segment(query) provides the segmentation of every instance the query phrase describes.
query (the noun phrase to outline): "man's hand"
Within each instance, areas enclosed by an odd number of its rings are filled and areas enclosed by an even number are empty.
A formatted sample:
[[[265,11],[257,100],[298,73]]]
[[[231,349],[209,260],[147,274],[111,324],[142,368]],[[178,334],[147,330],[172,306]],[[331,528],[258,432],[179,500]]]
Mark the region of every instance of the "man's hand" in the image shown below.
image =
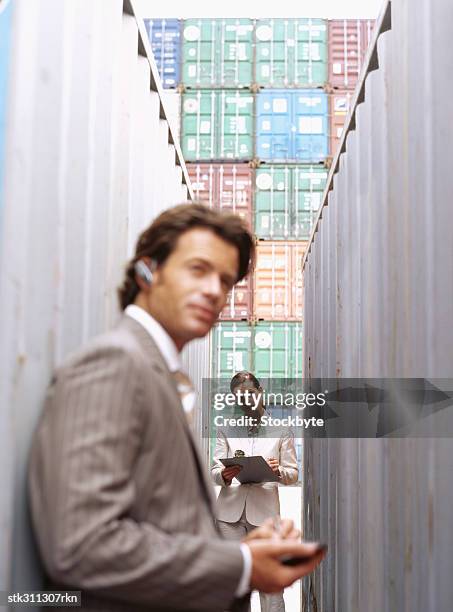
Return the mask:
[[[283,565],[279,560],[283,557],[294,557],[310,555],[318,548],[316,543],[284,541],[279,542],[259,539],[247,541],[252,557],[252,570],[250,587],[266,593],[274,593],[279,592],[292,584],[297,580],[311,573],[317,566],[325,555],[325,550],[315,554],[308,562],[294,566]]]
[[[242,466],[237,465],[235,466],[226,467],[222,470],[221,474],[224,481],[225,485],[229,486],[231,483],[233,478],[237,476],[237,474],[241,471],[242,467]]]
[[[267,463],[276,474],[279,475],[279,464],[278,460],[272,457],[271,457],[267,459]]]
[[[298,540],[300,537],[300,530],[295,529],[293,521],[289,519],[285,519],[279,520],[278,527],[276,529],[276,521],[271,518],[269,518],[259,527],[250,532],[242,541],[246,543],[253,540],[271,539],[292,540]]]

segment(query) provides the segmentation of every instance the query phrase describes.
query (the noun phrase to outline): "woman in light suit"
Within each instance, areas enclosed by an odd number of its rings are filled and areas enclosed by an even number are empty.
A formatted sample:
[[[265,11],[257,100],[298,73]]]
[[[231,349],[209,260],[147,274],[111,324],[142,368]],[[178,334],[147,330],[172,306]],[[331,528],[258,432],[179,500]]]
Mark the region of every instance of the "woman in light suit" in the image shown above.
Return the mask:
[[[256,527],[262,525],[267,518],[271,517],[278,520],[280,516],[278,485],[289,485],[297,482],[298,476],[297,461],[293,434],[289,431],[284,431],[280,437],[271,437],[276,435],[261,423],[261,417],[266,413],[263,400],[263,391],[257,378],[249,372],[236,373],[230,383],[230,389],[234,394],[249,392],[255,399],[258,395],[261,399],[256,409],[245,405],[240,407],[252,424],[242,430],[239,437],[232,437],[231,432],[217,431],[215,454],[211,472],[214,482],[221,487],[217,503],[217,517],[219,528],[225,538],[239,540]],[[221,463],[220,458],[240,456],[251,456],[262,455],[277,476],[280,482],[272,482],[252,484],[241,484],[235,479],[241,468],[238,466],[226,467]],[[282,592],[272,595],[260,594],[261,608],[262,612],[284,612],[285,608]]]

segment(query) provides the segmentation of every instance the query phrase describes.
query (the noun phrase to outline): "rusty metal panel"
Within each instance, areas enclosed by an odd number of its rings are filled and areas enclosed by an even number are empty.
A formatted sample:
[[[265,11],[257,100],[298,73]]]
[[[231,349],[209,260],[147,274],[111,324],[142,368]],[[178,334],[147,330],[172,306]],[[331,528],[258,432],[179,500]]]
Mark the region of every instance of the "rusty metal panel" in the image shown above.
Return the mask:
[[[5,100],[5,120],[8,127],[4,143],[4,175],[1,187],[2,211],[0,242],[0,368],[1,372],[0,403],[5,409],[5,427],[0,428],[0,447],[13,449],[8,462],[2,462],[6,483],[14,481],[14,502],[8,492],[0,497],[0,530],[11,539],[0,546],[0,577],[8,577],[8,589],[41,588],[41,577],[30,534],[25,496],[25,472],[28,447],[52,370],[69,352],[94,335],[108,328],[119,316],[116,293],[124,265],[140,230],[165,207],[193,196],[187,188],[190,182],[178,144],[168,126],[157,72],[142,21],[133,15],[133,3],[113,0],[85,3],[44,0],[39,4],[18,0],[14,3],[11,33],[10,80]]]

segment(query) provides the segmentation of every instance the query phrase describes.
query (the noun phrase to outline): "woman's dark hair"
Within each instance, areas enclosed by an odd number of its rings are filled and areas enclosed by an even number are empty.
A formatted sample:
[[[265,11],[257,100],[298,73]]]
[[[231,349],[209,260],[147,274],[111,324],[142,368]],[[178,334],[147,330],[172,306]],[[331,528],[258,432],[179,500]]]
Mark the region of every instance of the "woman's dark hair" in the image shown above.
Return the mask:
[[[258,379],[251,373],[247,371],[243,371],[236,373],[233,377],[230,382],[230,389],[233,393],[235,389],[245,381],[251,381],[255,388],[258,389],[260,388],[260,383]]]
[[[237,215],[212,209],[202,204],[195,203],[191,204],[182,204],[167,210],[160,214],[146,230],[139,237],[134,256],[127,266],[125,277],[122,285],[118,290],[120,305],[123,310],[129,305],[133,303],[140,290],[135,278],[136,274],[134,269],[136,262],[144,257],[148,257],[154,260],[158,266],[164,263],[175,248],[179,237],[187,231],[196,227],[209,229],[218,236],[237,248],[239,256],[239,265],[237,282],[246,276],[254,262],[255,254],[255,247],[254,240],[244,221]]]

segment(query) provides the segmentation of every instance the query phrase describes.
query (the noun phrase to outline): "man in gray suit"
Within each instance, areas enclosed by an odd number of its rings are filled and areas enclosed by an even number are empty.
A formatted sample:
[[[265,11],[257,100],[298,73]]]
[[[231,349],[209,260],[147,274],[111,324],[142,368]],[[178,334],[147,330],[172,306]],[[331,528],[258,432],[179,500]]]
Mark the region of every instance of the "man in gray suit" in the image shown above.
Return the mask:
[[[250,589],[271,592],[279,591],[314,569],[323,555],[317,554],[308,562],[291,567],[280,563],[282,556],[299,556],[313,552],[317,546],[292,539],[262,538],[264,532],[252,533],[241,543],[223,540],[214,523],[212,489],[187,422],[193,396],[190,382],[181,370],[180,352],[187,342],[208,333],[217,318],[233,285],[247,274],[253,254],[253,239],[238,216],[224,215],[200,205],[180,205],[161,214],[141,236],[119,293],[124,315],[115,329],[95,339],[57,369],[50,384],[43,413],[31,449],[29,486],[32,516],[40,554],[53,588],[82,590],[82,608],[89,611],[174,610],[210,611],[247,610]]]

